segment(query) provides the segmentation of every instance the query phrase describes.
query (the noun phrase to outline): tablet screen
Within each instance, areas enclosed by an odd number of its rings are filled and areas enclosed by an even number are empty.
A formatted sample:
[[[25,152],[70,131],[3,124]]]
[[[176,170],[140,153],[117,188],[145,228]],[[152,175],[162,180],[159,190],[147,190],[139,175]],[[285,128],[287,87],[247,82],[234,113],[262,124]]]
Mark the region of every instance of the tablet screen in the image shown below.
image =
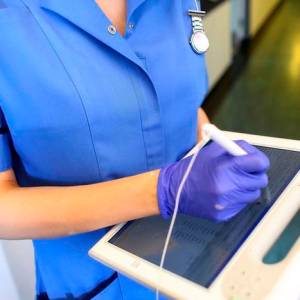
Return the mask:
[[[300,169],[300,152],[263,147],[257,147],[269,157],[271,163],[271,167],[268,171],[269,181],[269,187],[263,190],[259,201],[261,204],[254,203],[248,206],[239,214],[228,222],[220,223],[216,223],[194,218],[184,215],[178,215],[166,257],[164,268],[204,287],[208,288],[213,282],[255,227],[275,202]],[[171,220],[165,220],[159,216],[155,216],[126,223],[115,236],[110,239],[110,243],[159,266],[163,247]]]

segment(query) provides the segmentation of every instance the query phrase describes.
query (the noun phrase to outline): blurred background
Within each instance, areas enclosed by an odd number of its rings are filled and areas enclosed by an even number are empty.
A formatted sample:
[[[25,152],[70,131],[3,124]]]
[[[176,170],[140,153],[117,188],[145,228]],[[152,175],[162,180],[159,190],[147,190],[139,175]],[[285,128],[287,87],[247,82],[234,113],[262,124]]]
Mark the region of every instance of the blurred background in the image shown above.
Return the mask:
[[[240,132],[294,139],[300,139],[300,119],[299,115],[300,105],[300,0],[201,0],[202,10],[208,11],[204,23],[206,32],[209,37],[211,45],[207,55],[207,66],[210,79],[210,89],[203,106],[212,122],[224,130],[236,131]],[[34,300],[34,288],[35,284],[34,257],[30,241],[0,241],[0,299],[19,300]],[[295,225],[291,230],[294,234]],[[286,239],[290,238],[288,233]]]
[[[225,130],[294,139],[300,139],[300,118],[299,114],[300,104],[300,23],[299,19],[300,7],[300,0],[253,0],[203,1],[202,9],[208,8],[209,13],[205,21],[207,33],[211,40],[211,48],[207,54],[207,64],[210,77],[210,92],[203,106],[214,124]]]

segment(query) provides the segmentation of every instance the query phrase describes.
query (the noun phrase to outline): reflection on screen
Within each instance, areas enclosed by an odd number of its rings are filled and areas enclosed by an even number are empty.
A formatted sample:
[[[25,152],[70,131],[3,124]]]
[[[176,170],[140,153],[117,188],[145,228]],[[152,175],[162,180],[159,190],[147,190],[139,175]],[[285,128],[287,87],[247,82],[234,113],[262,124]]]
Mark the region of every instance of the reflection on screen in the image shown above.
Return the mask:
[[[194,218],[184,215],[178,215],[173,232],[165,262],[164,268],[196,283],[204,287],[208,288],[247,237],[270,208],[300,169],[300,153],[292,151],[276,149],[264,147],[257,147],[267,155],[272,163],[268,173],[270,185],[262,191],[262,195],[260,199],[261,204],[251,204],[239,214],[228,222],[222,223],[216,223]],[[170,220],[164,220],[159,216],[155,216],[127,223],[109,242],[123,249],[157,265],[159,265],[163,248],[170,222]]]

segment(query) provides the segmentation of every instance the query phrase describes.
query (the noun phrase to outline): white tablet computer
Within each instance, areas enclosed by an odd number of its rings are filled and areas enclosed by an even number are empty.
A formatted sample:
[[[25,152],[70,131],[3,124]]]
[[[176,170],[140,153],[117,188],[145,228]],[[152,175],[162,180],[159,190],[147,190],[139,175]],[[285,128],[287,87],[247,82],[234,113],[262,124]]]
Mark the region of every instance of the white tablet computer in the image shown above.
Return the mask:
[[[299,236],[300,228],[290,250],[282,255],[282,260],[274,264],[269,263],[270,250],[290,222],[299,216],[300,200],[300,142],[296,141],[227,132],[228,136],[234,140],[243,139],[256,146],[268,156],[271,162],[271,166],[268,172],[269,180],[269,186],[263,191],[259,202],[250,205],[230,221],[222,223],[215,223],[182,215],[178,215],[165,261],[164,272],[160,285],[160,292],[173,299],[199,299],[203,300],[234,299],[250,300],[275,299],[297,299],[300,294],[300,241]],[[102,263],[155,290],[157,285],[159,274],[159,264],[170,221],[157,216],[124,223],[114,227],[88,252],[91,256]]]

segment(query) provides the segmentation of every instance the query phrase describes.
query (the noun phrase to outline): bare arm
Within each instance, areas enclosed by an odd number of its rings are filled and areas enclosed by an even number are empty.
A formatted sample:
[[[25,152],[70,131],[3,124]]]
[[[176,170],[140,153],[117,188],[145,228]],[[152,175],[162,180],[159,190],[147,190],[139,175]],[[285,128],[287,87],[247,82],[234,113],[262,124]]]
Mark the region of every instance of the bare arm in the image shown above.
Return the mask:
[[[197,134],[197,143],[201,141],[202,139],[201,128],[202,130],[202,125],[206,123],[210,123],[210,122],[205,112],[202,108],[199,108],[198,113],[198,117]]]
[[[159,214],[156,191],[159,172],[158,170],[116,180],[102,183],[87,185],[67,187],[35,187],[23,188],[18,186],[13,170],[11,169],[0,174],[0,239],[33,239],[61,237],[95,230],[126,221],[152,215]],[[200,108],[198,114],[198,131],[197,140],[201,141],[201,128],[204,123],[210,123],[204,111]]]
[[[11,169],[0,174],[0,239],[34,239],[59,237],[91,231],[111,225],[130,220],[152,215],[159,214],[156,192],[157,182],[159,170],[149,172],[134,176],[107,182],[81,186],[63,187],[35,187],[23,188],[18,186],[14,173]]]

